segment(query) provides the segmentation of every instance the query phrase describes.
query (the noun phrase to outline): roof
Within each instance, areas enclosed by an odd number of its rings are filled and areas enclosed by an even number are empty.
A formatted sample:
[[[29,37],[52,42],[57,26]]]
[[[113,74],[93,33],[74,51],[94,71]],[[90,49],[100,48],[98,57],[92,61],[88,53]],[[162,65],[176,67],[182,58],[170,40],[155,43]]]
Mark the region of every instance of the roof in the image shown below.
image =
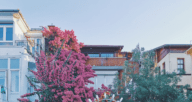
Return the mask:
[[[17,9],[0,9],[0,12],[14,12],[18,13],[20,11]]]
[[[192,56],[192,47],[191,47],[185,51],[185,54],[188,54]]]
[[[117,48],[123,48],[125,46],[121,45],[84,45],[84,47],[104,47]]]
[[[190,44],[166,44],[162,45],[153,49],[150,50],[157,50],[162,48],[171,47],[190,47],[192,45]]]
[[[9,13],[13,14],[12,13],[20,16],[26,26],[28,30],[30,29],[24,18],[19,9],[0,9],[0,13],[3,12]],[[3,14],[4,14],[5,13],[3,13]]]
[[[84,53],[102,53],[100,52],[105,53],[111,53],[118,52],[118,51],[123,49],[124,46],[120,45],[85,45],[81,48],[81,52]]]

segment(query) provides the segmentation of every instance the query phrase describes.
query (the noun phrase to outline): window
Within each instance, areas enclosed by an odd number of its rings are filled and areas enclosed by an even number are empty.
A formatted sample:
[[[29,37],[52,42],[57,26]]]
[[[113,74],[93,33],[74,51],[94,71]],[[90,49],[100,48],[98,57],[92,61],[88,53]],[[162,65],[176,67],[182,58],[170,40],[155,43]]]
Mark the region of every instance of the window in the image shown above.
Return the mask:
[[[10,63],[10,69],[19,69],[19,59],[11,59],[10,61],[11,65]]]
[[[41,40],[42,39],[37,39],[37,45],[36,50],[39,54],[40,52]]]
[[[103,75],[104,76],[99,76],[99,74],[96,78],[96,89],[101,88],[102,84],[105,84],[105,76]]]
[[[19,92],[19,71],[11,71],[11,92]]]
[[[160,66],[158,67],[159,73],[160,74],[161,74],[161,70]]]
[[[4,40],[3,39],[3,27],[1,27],[0,30],[0,41]]]
[[[6,86],[5,85],[5,72],[1,72],[0,70],[0,85]]]
[[[165,74],[166,71],[165,66],[165,61],[163,64],[163,73]]]
[[[0,69],[8,69],[8,59],[0,59]]]
[[[8,87],[9,86],[4,86],[9,88],[8,89],[10,89],[10,92],[19,92],[19,82],[20,78],[19,80],[20,65],[20,59],[18,58],[8,58],[6,59],[0,59],[0,71],[1,69],[0,78],[0,82],[1,84],[7,82],[5,81],[9,79],[10,79],[11,83],[10,81],[10,86]],[[2,73],[3,71],[6,75],[6,79],[4,78],[3,79],[1,75],[3,75],[3,73]],[[9,73],[6,74],[6,71],[7,72]],[[4,74],[4,76],[5,78],[5,76]]]
[[[96,89],[101,88],[102,83],[103,84],[108,87],[111,86],[112,89],[113,87],[113,81],[116,76],[116,73],[119,71],[94,71],[96,72],[94,73],[98,75],[93,78],[88,79],[94,82],[94,84],[88,84],[87,87],[94,87],[94,89],[98,90]]]
[[[32,49],[32,54],[35,54],[35,46],[33,46]]]
[[[101,54],[101,57],[113,57],[113,54]]]
[[[88,79],[94,82],[94,84],[88,83],[87,87],[90,87],[88,88],[93,87],[95,88],[96,82],[96,77]]]
[[[184,58],[178,58],[177,61],[177,68],[179,74],[183,69],[184,72]]]
[[[40,53],[40,47],[42,43],[41,44],[41,39],[34,39],[34,46],[32,48],[32,54],[34,54],[35,56],[36,52]]]
[[[13,39],[13,28],[6,28],[6,41],[12,41]]]
[[[0,24],[0,45],[13,45],[13,24]]]
[[[11,89],[10,87],[11,91],[12,92],[19,92],[19,75],[20,63],[20,59],[17,59],[13,58],[11,59],[10,60],[10,65],[11,79]]]
[[[88,54],[89,57],[99,57],[99,54]]]

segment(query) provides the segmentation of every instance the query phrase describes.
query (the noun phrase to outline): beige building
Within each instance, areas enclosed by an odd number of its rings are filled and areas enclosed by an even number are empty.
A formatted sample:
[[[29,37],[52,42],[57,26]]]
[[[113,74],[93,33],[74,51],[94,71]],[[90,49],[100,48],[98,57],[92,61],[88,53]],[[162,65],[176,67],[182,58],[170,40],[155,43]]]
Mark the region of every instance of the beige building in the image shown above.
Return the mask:
[[[183,69],[185,72],[185,74],[182,74],[181,77],[181,82],[178,83],[178,86],[183,85],[189,84],[192,89],[192,75],[191,77],[192,71],[192,57],[189,55],[185,53],[190,47],[190,44],[166,44],[164,45],[163,45],[154,49],[156,54],[155,59],[155,67],[159,67],[162,72],[163,68],[168,73],[176,72],[179,76],[180,70],[178,69]]]

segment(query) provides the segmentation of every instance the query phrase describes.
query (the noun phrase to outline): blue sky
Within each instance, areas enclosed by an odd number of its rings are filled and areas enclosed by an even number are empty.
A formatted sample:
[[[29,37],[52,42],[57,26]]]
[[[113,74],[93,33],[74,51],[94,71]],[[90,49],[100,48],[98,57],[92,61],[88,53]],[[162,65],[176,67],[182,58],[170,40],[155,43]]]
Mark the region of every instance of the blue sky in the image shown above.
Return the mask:
[[[53,24],[59,27],[63,30],[69,30],[73,29],[77,38],[79,42],[83,42],[89,45],[124,45],[123,51],[130,51],[135,48],[138,43],[147,50],[149,50],[164,44],[190,44],[190,40],[192,40],[192,0],[53,0],[0,0],[0,9],[20,9],[30,28],[37,28],[40,26],[45,26]]]

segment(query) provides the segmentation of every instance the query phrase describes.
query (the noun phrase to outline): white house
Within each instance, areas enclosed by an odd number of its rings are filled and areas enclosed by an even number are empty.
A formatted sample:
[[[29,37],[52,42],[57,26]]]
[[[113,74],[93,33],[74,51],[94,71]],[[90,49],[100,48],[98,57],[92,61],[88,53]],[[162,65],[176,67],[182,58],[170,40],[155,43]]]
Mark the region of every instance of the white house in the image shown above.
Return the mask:
[[[0,94],[0,99],[4,102],[16,102],[18,97],[19,99],[21,95],[30,92],[30,88],[28,83],[27,80],[26,75],[30,75],[28,71],[28,68],[33,68],[35,64],[34,62],[35,62],[33,58],[27,53],[26,48],[30,50],[33,53],[40,50],[40,47],[35,45],[40,45],[44,46],[44,39],[42,36],[42,32],[41,34],[40,29],[30,29],[24,18],[19,10],[0,10],[0,62],[0,85],[4,85],[6,94]],[[32,43],[27,43],[27,41],[26,36],[30,37],[32,37],[27,40]]]

